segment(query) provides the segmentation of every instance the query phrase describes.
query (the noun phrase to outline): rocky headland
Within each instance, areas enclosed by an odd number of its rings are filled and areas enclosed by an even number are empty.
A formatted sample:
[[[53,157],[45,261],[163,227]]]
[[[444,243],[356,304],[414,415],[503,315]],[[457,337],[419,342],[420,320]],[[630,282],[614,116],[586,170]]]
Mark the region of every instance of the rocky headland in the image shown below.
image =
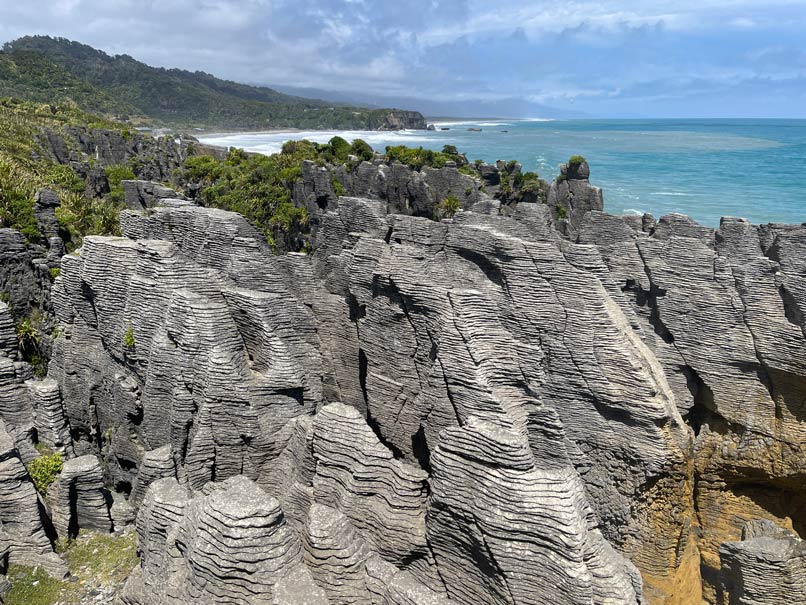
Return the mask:
[[[54,547],[62,537],[137,530],[139,563],[114,598],[128,605],[176,603],[377,604],[658,604],[767,605],[802,602],[806,588],[806,335],[806,227],[724,219],[717,230],[680,216],[611,216],[583,158],[572,159],[551,182],[522,177],[517,164],[412,168],[377,156],[340,166],[303,162],[290,199],[309,216],[305,252],[275,253],[262,232],[240,214],[199,204],[190,180],[182,193],[142,180],[123,181],[127,208],[120,215],[120,236],[88,236],[75,252],[64,255],[57,232],[35,247],[12,229],[0,229],[0,287],[13,307],[0,305],[0,575],[11,565],[37,566],[56,578],[67,572]],[[47,376],[37,379],[22,357],[12,314],[34,306],[52,321]],[[44,449],[61,454],[65,463],[43,495],[28,470]],[[44,233],[58,199],[43,190],[36,212]],[[304,248],[289,236],[280,251]]]

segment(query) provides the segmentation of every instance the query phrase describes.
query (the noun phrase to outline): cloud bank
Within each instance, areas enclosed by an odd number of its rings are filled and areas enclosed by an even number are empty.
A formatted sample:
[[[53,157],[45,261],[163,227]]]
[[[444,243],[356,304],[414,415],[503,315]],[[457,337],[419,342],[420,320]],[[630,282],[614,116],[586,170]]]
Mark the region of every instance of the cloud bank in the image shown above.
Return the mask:
[[[126,53],[153,65],[199,70],[239,81],[334,90],[359,96],[412,97],[442,101],[517,99],[604,116],[806,116],[806,6],[801,0],[678,0],[630,2],[571,0],[560,2],[499,0],[496,4],[477,0],[410,0],[405,3],[370,0],[45,0],[28,3],[0,0],[0,39],[9,40],[25,34],[57,35],[86,43],[114,54]]]

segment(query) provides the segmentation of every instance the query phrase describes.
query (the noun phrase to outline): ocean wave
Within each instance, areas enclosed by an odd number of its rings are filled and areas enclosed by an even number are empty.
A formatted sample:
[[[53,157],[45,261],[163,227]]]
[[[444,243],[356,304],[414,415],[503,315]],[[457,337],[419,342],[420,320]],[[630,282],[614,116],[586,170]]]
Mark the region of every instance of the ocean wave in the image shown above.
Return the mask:
[[[436,127],[472,126],[477,127],[485,127],[508,126],[512,125],[513,121],[484,121],[464,120],[462,121],[440,121],[430,122]]]
[[[624,209],[623,214],[627,214],[634,215],[642,216],[646,213],[642,210],[633,208],[626,208],[628,209]]]
[[[385,131],[362,131],[358,130],[344,131],[289,131],[254,133],[245,133],[205,136],[199,137],[200,142],[207,144],[224,147],[234,147],[241,148],[247,151],[269,155],[280,151],[285,141],[306,139],[318,143],[326,143],[335,136],[339,136],[349,141],[357,139],[362,139],[375,149],[381,151],[388,145],[423,145],[435,142],[435,137],[429,131],[417,130]]]
[[[681,197],[693,197],[693,194],[689,193],[682,192],[664,191],[657,192],[651,192],[650,195],[660,196]]]

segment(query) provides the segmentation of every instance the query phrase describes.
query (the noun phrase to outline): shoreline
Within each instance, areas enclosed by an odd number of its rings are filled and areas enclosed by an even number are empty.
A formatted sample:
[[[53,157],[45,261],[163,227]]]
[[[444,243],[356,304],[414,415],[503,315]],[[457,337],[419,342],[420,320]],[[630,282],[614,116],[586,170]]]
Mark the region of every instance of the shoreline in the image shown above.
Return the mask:
[[[309,131],[296,128],[278,128],[276,129],[246,130],[210,131],[203,130],[194,132],[192,136],[198,137],[219,137],[241,135],[269,135],[282,134],[286,133],[290,134]],[[327,132],[327,130],[323,130],[322,132]]]

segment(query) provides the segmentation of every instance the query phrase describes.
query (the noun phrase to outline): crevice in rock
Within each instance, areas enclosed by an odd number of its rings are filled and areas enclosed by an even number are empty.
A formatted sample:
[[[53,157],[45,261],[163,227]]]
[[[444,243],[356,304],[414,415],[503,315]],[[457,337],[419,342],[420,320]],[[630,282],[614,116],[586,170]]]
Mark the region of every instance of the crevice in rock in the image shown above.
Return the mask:
[[[144,410],[141,404],[135,407],[135,412],[127,413],[127,417],[131,424],[135,426],[140,426],[144,418]]]
[[[365,352],[359,347],[359,381],[367,410],[366,419],[367,423],[373,431],[380,442],[391,451],[396,459],[401,459],[404,457],[402,452],[393,444],[388,442],[384,437],[377,419],[373,418],[368,401],[367,387],[368,361]]]
[[[682,366],[682,371],[686,379],[686,384],[693,400],[693,405],[687,414],[683,415],[683,420],[691,427],[694,432],[695,436],[699,435],[703,425],[709,425],[709,420],[713,417],[722,418],[715,411],[714,397],[713,392],[709,386],[705,383],[697,371],[689,365]]]
[[[124,480],[120,480],[115,483],[115,491],[124,494],[127,498],[131,495],[132,487],[131,482]]]
[[[393,444],[384,438],[379,424],[376,419],[372,417],[371,413],[368,408],[366,421],[382,445],[391,451],[395,459],[403,459],[404,457],[402,451]]]
[[[785,317],[790,323],[798,327],[806,338],[806,323],[802,312],[798,307],[797,302],[792,293],[788,290],[784,284],[781,284],[778,289],[779,294],[781,298],[784,309]]]
[[[288,397],[295,400],[301,407],[304,405],[304,389],[301,387],[295,387],[293,388],[281,389],[276,392],[279,394]]]
[[[456,249],[457,255],[478,267],[483,272],[487,279],[502,288],[505,288],[505,279],[503,274],[497,266],[486,256],[469,249]]]
[[[657,299],[666,295],[666,290],[658,287],[654,284],[650,284],[650,291],[642,289],[634,280],[628,279],[624,288],[622,286],[622,291],[626,292],[633,291],[635,298],[635,304],[639,307],[647,307],[650,311],[648,319],[655,333],[667,344],[673,344],[675,339],[673,335],[666,325],[662,321]]]
[[[412,450],[420,465],[425,471],[431,474],[430,457],[430,451],[428,447],[424,427],[420,425],[419,429],[412,437]]]
[[[686,413],[682,415],[683,420],[693,431],[695,436],[699,435],[704,426],[710,431],[725,435],[732,433],[739,435],[744,434],[745,428],[729,421],[716,410],[714,395],[712,390],[693,367],[686,365],[681,368],[686,379],[686,383],[693,400],[692,408]]]
[[[359,347],[358,354],[358,358],[359,382],[362,393],[365,406],[368,408],[367,377],[368,369],[368,361],[365,353],[363,349]]]
[[[366,305],[360,304],[354,295],[348,292],[345,298],[347,304],[349,313],[349,319],[352,323],[362,319],[366,316]]]

